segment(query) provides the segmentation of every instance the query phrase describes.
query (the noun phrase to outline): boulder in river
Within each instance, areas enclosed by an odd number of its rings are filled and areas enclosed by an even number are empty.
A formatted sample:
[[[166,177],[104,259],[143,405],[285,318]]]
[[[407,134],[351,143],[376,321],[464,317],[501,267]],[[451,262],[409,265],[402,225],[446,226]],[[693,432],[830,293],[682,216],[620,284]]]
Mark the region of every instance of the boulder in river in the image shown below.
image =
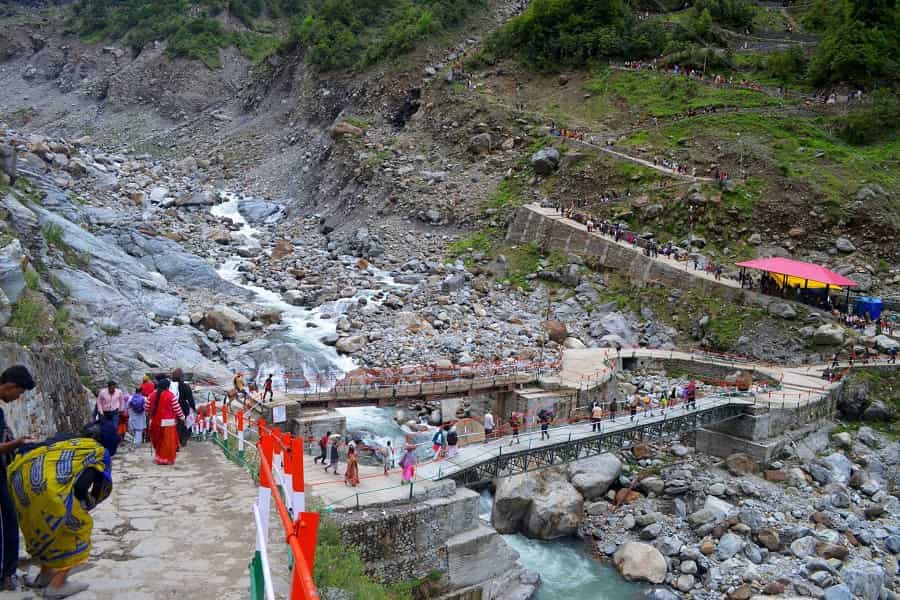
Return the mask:
[[[631,581],[644,581],[656,584],[662,583],[665,579],[667,571],[667,563],[662,554],[654,547],[648,544],[637,542],[627,542],[620,547],[613,556],[614,564],[622,576]]]
[[[492,523],[499,533],[521,532],[527,536],[540,539],[553,539],[572,535],[576,532],[582,516],[583,508],[583,499],[574,486],[568,482],[564,474],[554,470],[545,469],[534,473],[528,473],[500,479],[497,485],[492,515]]]
[[[593,501],[604,495],[618,478],[621,472],[622,464],[616,456],[610,453],[605,453],[597,456],[577,461],[571,464],[569,468],[570,480],[572,484],[582,495],[586,501]]]

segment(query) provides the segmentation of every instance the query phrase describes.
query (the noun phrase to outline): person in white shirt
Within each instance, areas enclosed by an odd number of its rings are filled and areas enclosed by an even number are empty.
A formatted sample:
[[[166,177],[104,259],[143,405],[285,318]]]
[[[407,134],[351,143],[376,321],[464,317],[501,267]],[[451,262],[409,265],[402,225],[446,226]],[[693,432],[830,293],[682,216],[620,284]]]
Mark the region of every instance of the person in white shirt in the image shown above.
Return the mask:
[[[484,416],[485,444],[492,435],[495,425],[493,416],[490,412],[486,412]]]

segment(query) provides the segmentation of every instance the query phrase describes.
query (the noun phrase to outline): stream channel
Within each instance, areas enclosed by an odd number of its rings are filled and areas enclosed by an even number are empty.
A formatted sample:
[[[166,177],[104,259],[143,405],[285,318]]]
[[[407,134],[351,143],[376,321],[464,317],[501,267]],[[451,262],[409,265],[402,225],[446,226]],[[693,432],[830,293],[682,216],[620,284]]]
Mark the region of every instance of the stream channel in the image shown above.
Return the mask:
[[[526,568],[540,574],[542,583],[534,600],[637,600],[643,587],[623,580],[613,567],[592,557],[586,544],[577,539],[547,541],[530,539],[521,534],[503,535],[504,540],[520,554],[519,562]],[[338,354],[334,348],[321,342],[322,336],[335,333],[335,318],[323,319],[321,315],[326,312],[332,315],[340,314],[353,299],[331,303],[312,309],[295,306],[284,301],[279,293],[245,283],[239,268],[244,259],[235,255],[224,262],[218,270],[221,277],[256,294],[255,302],[284,311],[282,321],[287,326],[282,335],[286,341],[296,344],[305,356],[304,375],[311,380],[317,371],[335,371],[348,372],[356,367],[352,359]],[[346,418],[347,431],[366,431],[366,437],[380,443],[390,439],[397,448],[405,442],[404,432],[394,419],[396,409],[372,407],[337,408]],[[239,197],[228,194],[227,200],[211,208],[212,215],[230,219],[239,229],[244,245],[258,247],[257,232],[238,211]],[[481,496],[480,517],[489,524],[493,497],[486,490]],[[276,364],[260,366],[259,372],[273,373],[276,387],[283,385],[284,368]],[[389,286],[398,286],[387,272],[376,271],[376,277]],[[358,296],[370,298],[372,290],[360,290]],[[316,327],[308,327],[307,322],[315,323]]]

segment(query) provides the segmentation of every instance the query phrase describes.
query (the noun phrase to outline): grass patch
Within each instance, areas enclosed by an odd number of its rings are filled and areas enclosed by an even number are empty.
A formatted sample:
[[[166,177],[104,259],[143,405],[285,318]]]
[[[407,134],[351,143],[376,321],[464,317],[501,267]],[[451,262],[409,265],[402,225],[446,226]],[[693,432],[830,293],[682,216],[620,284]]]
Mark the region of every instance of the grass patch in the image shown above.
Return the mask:
[[[538,270],[539,262],[542,257],[541,250],[537,242],[530,242],[530,243],[507,247],[503,249],[503,254],[507,260],[507,280],[510,285],[527,289],[530,287],[527,275],[534,273]]]
[[[486,228],[474,232],[449,244],[447,252],[450,257],[455,258],[471,253],[479,253],[488,254],[492,252],[501,239],[499,231],[494,228]]]
[[[27,346],[39,340],[46,339],[48,333],[51,329],[51,322],[47,308],[40,295],[32,291],[26,291],[14,305],[8,325],[16,331],[16,341],[23,346]]]
[[[38,289],[40,282],[40,275],[36,271],[28,269],[24,272],[24,276],[26,287],[30,290],[35,291]]]
[[[610,95],[614,100],[626,102],[630,107],[636,107],[651,116],[664,117],[683,114],[692,109],[735,107],[742,108],[753,108],[781,105],[782,100],[751,90],[715,87],[689,79],[664,75],[646,71],[632,72],[601,70],[585,86],[586,90],[592,93]]]
[[[900,172],[897,168],[897,157],[900,152],[900,139],[896,138],[860,147],[854,146],[834,135],[826,119],[741,113],[731,113],[681,120],[647,132],[641,141],[660,149],[676,149],[679,140],[688,139],[702,144],[712,140],[745,154],[747,165],[757,161],[754,170],[758,170],[760,161],[783,176],[802,180],[824,193],[841,200],[853,193],[864,182],[877,183],[891,190],[900,189]],[[754,146],[765,149],[766,155],[754,156]]]
[[[397,586],[386,586],[373,581],[365,574],[365,565],[358,553],[354,548],[343,543],[338,526],[328,518],[328,514],[322,513],[319,524],[314,577],[317,587],[321,590],[331,587],[345,590],[351,598],[370,600],[411,600],[409,585]]]
[[[600,293],[604,302],[615,302],[620,310],[633,312],[638,315],[642,307],[648,307],[653,311],[656,320],[681,330],[687,330],[703,316],[709,316],[710,320],[706,327],[706,338],[714,350],[731,350],[736,346],[739,338],[744,335],[752,335],[753,327],[761,320],[767,318],[765,311],[752,307],[727,301],[695,291],[681,291],[678,297],[673,296],[671,288],[652,284],[641,287],[635,286],[621,274],[611,273],[608,277],[608,287]]]
[[[62,248],[67,247],[64,240],[64,231],[63,227],[55,223],[48,223],[43,229],[42,233],[44,238],[47,242],[50,245],[57,248]]]

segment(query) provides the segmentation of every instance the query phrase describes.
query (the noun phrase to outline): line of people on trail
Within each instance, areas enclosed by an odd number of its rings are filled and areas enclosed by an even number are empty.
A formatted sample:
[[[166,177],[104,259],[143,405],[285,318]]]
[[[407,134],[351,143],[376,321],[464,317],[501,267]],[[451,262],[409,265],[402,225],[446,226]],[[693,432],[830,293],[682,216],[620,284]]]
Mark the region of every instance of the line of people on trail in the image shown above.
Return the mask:
[[[335,476],[339,475],[340,448],[343,444],[341,434],[328,431],[318,440],[320,455],[313,460],[316,465],[321,461],[326,473],[331,469]],[[360,485],[359,462],[356,442],[351,439],[346,443],[347,449],[346,465],[344,473],[344,484],[353,487]],[[399,462],[402,472],[403,483],[408,483],[413,480],[416,466],[415,445],[407,444],[404,453]],[[395,450],[391,441],[387,441],[385,447],[379,449],[378,453],[382,462],[383,472],[386,477],[397,465]]]

